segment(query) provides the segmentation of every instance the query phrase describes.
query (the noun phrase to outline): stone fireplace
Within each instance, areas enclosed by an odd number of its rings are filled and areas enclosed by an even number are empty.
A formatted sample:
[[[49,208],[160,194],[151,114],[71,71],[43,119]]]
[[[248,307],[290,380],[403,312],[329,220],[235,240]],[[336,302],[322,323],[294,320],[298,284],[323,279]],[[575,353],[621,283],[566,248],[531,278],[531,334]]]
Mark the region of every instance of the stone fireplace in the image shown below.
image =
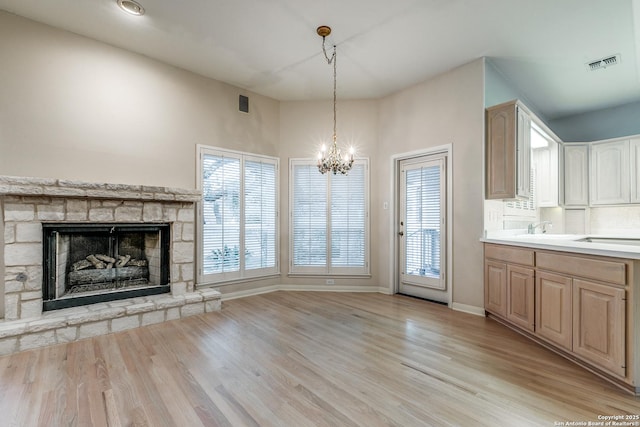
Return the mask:
[[[195,204],[200,198],[200,191],[160,187],[92,183],[51,179],[0,176],[0,279],[0,304],[0,355],[48,344],[73,340],[220,309],[220,294],[212,289],[195,290],[195,242],[194,238]]]

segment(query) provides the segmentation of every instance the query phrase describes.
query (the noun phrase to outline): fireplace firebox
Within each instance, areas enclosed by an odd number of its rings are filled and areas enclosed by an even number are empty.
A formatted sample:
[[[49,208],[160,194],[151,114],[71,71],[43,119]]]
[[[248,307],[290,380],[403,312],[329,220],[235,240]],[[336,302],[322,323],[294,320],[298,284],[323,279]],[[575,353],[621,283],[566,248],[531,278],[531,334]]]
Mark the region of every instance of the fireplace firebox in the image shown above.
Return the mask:
[[[170,243],[170,223],[125,224],[43,223],[43,311],[95,303],[170,292],[170,273],[169,269]]]

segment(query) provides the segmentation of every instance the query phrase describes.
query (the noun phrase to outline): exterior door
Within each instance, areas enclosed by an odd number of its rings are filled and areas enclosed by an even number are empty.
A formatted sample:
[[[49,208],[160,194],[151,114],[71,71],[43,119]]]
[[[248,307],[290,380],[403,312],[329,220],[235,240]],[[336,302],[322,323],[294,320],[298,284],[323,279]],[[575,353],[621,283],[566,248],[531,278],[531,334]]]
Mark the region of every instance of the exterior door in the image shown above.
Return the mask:
[[[403,160],[399,162],[400,184],[400,223],[398,227],[399,249],[399,293],[442,302],[448,302],[448,295],[445,278],[446,266],[446,223],[446,155],[438,154]]]

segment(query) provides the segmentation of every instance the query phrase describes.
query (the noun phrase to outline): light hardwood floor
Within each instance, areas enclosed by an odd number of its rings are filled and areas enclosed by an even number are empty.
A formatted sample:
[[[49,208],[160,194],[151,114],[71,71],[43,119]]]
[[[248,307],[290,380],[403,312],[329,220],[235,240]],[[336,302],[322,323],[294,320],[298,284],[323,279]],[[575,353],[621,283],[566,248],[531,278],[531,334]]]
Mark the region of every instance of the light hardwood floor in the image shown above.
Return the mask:
[[[640,400],[615,388],[604,381],[490,319],[455,312],[443,306],[407,297],[367,294],[295,292],[279,292],[224,302],[222,312],[202,315],[67,344],[0,357],[0,426],[129,426],[429,426],[554,426],[554,422],[597,421],[599,415],[640,415]]]

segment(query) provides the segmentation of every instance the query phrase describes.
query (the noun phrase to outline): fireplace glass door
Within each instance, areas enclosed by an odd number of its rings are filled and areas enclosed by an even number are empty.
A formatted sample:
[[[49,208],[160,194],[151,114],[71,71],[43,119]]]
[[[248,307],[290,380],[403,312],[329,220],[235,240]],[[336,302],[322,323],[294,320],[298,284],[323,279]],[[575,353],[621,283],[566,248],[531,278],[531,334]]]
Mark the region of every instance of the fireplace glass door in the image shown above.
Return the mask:
[[[43,289],[44,309],[47,310],[165,292],[169,292],[169,224],[43,224],[44,238],[44,275],[45,285]]]

